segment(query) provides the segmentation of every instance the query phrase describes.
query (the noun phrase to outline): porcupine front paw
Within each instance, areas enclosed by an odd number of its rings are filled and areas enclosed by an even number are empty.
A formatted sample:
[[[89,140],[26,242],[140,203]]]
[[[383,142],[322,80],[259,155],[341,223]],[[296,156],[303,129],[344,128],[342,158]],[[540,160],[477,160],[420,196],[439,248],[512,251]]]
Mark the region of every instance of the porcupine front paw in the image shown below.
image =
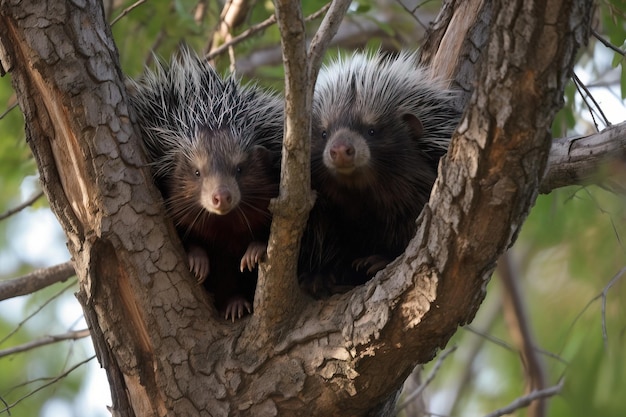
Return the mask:
[[[243,272],[246,268],[248,271],[252,271],[265,256],[266,255],[267,245],[266,243],[257,241],[252,241],[248,246],[241,260],[240,267],[240,271]]]
[[[252,306],[250,302],[246,300],[243,296],[239,295],[235,295],[229,299],[225,311],[225,319],[234,322],[236,318],[239,319],[245,314],[246,310],[248,314],[252,314]]]
[[[198,246],[193,245],[189,247],[187,254],[188,256],[189,268],[199,284],[203,283],[206,279],[210,271],[210,266],[209,259],[208,255],[204,249]]]
[[[385,257],[381,255],[371,255],[371,256],[360,258],[353,261],[352,265],[358,272],[366,268],[366,273],[368,277],[372,277],[379,271],[386,267],[390,260]]]

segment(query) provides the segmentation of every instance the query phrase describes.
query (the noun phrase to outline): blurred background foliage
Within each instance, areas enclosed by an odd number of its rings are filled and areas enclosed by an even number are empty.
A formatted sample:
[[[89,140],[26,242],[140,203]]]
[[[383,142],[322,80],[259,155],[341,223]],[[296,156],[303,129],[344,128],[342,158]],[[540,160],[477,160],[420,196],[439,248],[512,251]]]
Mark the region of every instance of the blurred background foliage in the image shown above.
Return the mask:
[[[544,366],[548,387],[564,379],[563,391],[549,401],[549,417],[623,416],[625,412],[626,376],[625,340],[626,330],[626,274],[620,275],[626,266],[626,197],[593,185],[563,188],[539,197],[509,256],[517,275],[527,321]],[[95,355],[89,338],[52,344],[7,356],[4,351],[47,336],[85,328],[80,307],[73,295],[77,285],[74,279],[29,295],[0,302],[0,415],[35,416],[109,416],[105,404],[111,404],[105,374],[95,359],[72,369]],[[500,408],[525,394],[524,365],[503,314],[503,289],[498,271],[490,282],[487,298],[473,323],[460,330],[448,344],[457,348],[443,359],[424,366],[421,377],[437,369],[421,400],[399,410],[399,416],[418,416],[422,407],[438,415],[479,416]],[[223,1],[174,0],[162,2],[104,1],[105,8],[118,49],[123,72],[130,77],[139,77],[145,65],[151,65],[155,56],[167,59],[182,43],[205,53],[222,41],[210,38],[219,21]],[[328,55],[334,55],[339,48],[417,48],[440,7],[439,1],[403,0],[355,0]],[[0,280],[15,278],[38,268],[54,265],[68,260],[64,236],[42,197],[25,209],[0,221]],[[24,202],[39,192],[36,167],[25,139],[23,121],[8,74],[0,80],[0,215]],[[624,101],[626,82],[624,56],[594,38],[581,54],[575,72],[597,100],[612,124],[626,120]],[[283,80],[278,30],[273,24],[235,45],[230,58],[228,53],[216,57],[214,63],[223,73],[233,66],[243,79],[281,90]],[[573,82],[566,89],[564,109],[555,118],[553,137],[589,134],[606,127],[597,108],[590,108]],[[626,3],[621,0],[598,0],[593,28],[601,37],[623,52],[626,46]],[[252,7],[232,33],[233,37],[268,19],[274,11],[271,1],[251,1]],[[325,5],[325,1],[303,1],[304,14],[312,15]],[[598,183],[602,183],[602,173],[625,168],[607,165],[598,172]],[[311,32],[319,25],[320,17],[307,22]],[[527,415],[523,408],[516,415]]]

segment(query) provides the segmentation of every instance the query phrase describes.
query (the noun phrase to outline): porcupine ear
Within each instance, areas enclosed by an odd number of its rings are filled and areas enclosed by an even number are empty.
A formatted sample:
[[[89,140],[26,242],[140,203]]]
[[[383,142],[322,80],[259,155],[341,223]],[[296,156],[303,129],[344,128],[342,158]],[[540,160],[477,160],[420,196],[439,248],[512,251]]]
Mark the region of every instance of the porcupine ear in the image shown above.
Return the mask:
[[[423,137],[424,129],[422,123],[417,116],[412,114],[408,113],[402,116],[403,121],[407,124],[411,133],[416,141],[418,141]]]
[[[269,166],[274,163],[271,152],[265,147],[261,145],[254,145],[251,150],[251,158],[260,162],[265,166]]]
[[[403,121],[406,123],[413,138],[417,144],[425,144],[422,140],[424,133],[424,129],[423,125],[421,121],[416,115],[409,113],[402,116]],[[431,160],[433,164],[435,171],[439,160],[447,151],[444,149],[434,147],[427,147],[422,150],[423,154],[426,158]]]

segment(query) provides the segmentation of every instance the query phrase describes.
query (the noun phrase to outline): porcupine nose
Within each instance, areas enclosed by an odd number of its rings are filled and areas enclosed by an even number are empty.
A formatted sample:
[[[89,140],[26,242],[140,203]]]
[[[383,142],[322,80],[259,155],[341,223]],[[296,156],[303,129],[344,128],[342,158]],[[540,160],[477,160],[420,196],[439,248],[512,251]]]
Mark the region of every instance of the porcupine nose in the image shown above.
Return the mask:
[[[348,143],[336,143],[329,149],[330,156],[335,166],[339,168],[344,167],[349,167],[354,164],[354,160],[355,150],[353,145]]]
[[[219,187],[212,192],[211,199],[212,203],[216,211],[221,212],[226,212],[230,210],[232,205],[233,198],[231,193],[229,189],[225,187]]]

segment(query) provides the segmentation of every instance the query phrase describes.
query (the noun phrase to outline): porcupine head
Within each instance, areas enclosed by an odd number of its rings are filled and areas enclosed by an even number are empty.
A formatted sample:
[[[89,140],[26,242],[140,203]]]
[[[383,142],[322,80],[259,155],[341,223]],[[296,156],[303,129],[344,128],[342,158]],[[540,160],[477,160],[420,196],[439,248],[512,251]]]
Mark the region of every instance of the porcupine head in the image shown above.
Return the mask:
[[[317,173],[317,178],[321,178],[321,185],[335,185],[343,192],[373,192],[378,187],[389,187],[388,181],[394,179],[394,174],[401,174],[414,184],[424,183],[420,200],[426,200],[435,177],[438,160],[445,152],[458,116],[448,104],[452,96],[443,83],[431,75],[428,70],[417,66],[416,54],[404,51],[395,57],[386,57],[379,52],[356,54],[346,58],[341,58],[321,70],[316,89],[314,105],[312,149],[314,169],[320,169],[322,163],[328,172]]]

